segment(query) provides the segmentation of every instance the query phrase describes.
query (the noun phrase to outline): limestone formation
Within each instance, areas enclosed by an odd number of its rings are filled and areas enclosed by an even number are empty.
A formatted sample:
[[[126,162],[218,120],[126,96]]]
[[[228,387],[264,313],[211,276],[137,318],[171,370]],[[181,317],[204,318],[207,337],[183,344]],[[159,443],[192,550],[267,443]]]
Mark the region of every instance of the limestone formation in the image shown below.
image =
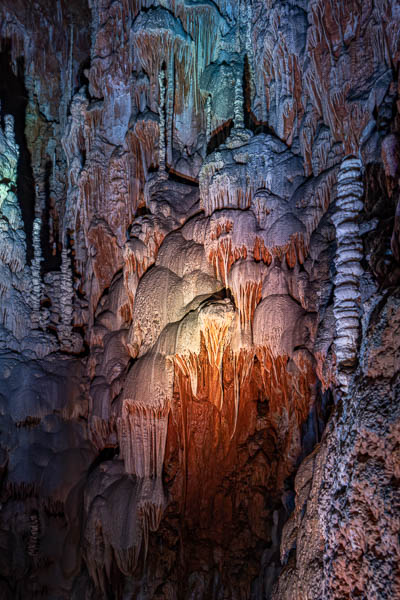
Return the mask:
[[[74,295],[72,271],[72,267],[69,255],[69,250],[65,247],[63,247],[62,254],[60,284],[59,296],[60,324],[58,328],[61,339],[64,343],[68,343],[71,339],[72,333],[73,307],[73,299]]]
[[[206,132],[207,142],[209,141],[211,134],[212,124],[211,126],[212,120],[212,112],[211,95],[207,95],[206,106]]]
[[[6,350],[18,340],[19,341],[26,335],[29,328],[29,310],[25,301],[29,295],[28,285],[25,278],[29,275],[26,272],[26,241],[20,207],[16,194],[17,167],[19,152],[14,133],[14,118],[10,115],[4,115],[4,129],[0,129],[0,273],[0,303],[1,347]]]
[[[165,79],[165,73],[162,71],[160,71],[159,78],[160,99],[159,108],[159,170],[161,175],[164,176],[165,172],[166,138],[165,110],[165,101],[166,91],[164,77]]]
[[[332,219],[336,227],[337,247],[335,263],[336,268],[335,285],[335,296],[334,311],[336,327],[335,349],[339,384],[346,392],[349,378],[345,368],[354,368],[356,363],[360,329],[360,278],[363,272],[361,265],[363,254],[362,244],[359,233],[358,219],[363,206],[361,199],[364,191],[362,181],[361,162],[353,157],[348,157],[342,162],[339,173],[336,205],[337,210]]]
[[[32,291],[31,295],[32,311],[31,317],[33,325],[37,327],[41,325],[41,303],[43,295],[43,286],[41,274],[41,264],[43,260],[41,249],[41,231],[42,221],[38,216],[33,223],[33,231],[32,236],[33,242],[34,256],[31,267],[32,277]]]
[[[234,125],[236,129],[244,129],[244,117],[243,110],[244,100],[242,86],[243,88],[242,78],[240,74],[236,81],[235,88],[234,116]]]
[[[399,11],[395,0],[335,1],[189,0],[39,1],[2,0],[0,12],[0,597],[58,600],[335,600],[397,598],[400,594],[398,519],[399,492],[400,188]]]

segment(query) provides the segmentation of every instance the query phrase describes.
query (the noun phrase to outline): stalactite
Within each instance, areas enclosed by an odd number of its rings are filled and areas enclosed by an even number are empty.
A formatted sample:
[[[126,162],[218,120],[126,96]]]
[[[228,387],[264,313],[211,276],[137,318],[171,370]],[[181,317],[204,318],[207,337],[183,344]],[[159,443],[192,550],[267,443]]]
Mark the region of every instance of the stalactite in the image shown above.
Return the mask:
[[[251,101],[255,91],[254,59],[253,45],[252,38],[252,32],[253,8],[250,2],[247,7],[246,24],[246,52],[248,63],[250,79],[249,83],[250,87],[249,91],[251,96],[250,101]]]
[[[237,1],[237,15],[236,19],[237,23],[236,22],[235,43],[235,51],[239,54],[241,53],[242,49],[242,37],[241,33],[242,25],[242,9],[243,11],[242,4],[242,0]]]
[[[338,383],[343,391],[347,392],[352,372],[357,362],[357,352],[360,327],[360,277],[363,272],[360,262],[363,256],[363,248],[359,233],[358,216],[363,207],[362,197],[363,193],[362,172],[362,162],[353,156],[348,156],[342,162],[338,177],[336,211],[332,218],[336,228],[337,250],[335,261],[336,270],[334,300],[335,330],[336,328],[335,345]]]
[[[165,82],[165,73],[162,69],[159,74],[159,88],[160,92],[159,111],[159,175],[162,177],[166,177],[166,160],[165,156],[166,152],[166,134],[165,111],[165,97],[166,93]]]
[[[168,363],[165,357],[159,353],[147,353],[136,362],[128,375],[124,388],[122,402],[122,412],[118,422],[118,427],[121,452],[124,459],[126,471],[142,479],[155,478],[161,477],[164,457],[168,418],[172,396],[173,384],[173,366]]]
[[[207,95],[206,106],[206,138],[207,144],[210,140],[212,127],[212,106],[211,95]]]
[[[68,104],[72,96],[73,88],[73,59],[74,37],[74,25],[72,22],[70,25],[70,35],[69,46],[68,69]]]
[[[198,379],[199,365],[198,354],[189,351],[184,354],[175,354],[175,363],[180,371],[190,380],[190,386],[193,397],[197,397],[198,383]]]
[[[215,369],[215,372],[218,376],[218,382],[217,387],[213,386],[215,391],[215,395],[213,399],[218,409],[222,409],[224,395],[223,394],[222,371],[222,361],[225,348],[229,342],[231,324],[234,317],[234,308],[231,301],[227,300],[216,303],[211,303],[203,308],[199,314],[199,323],[201,331],[204,337],[209,364]]]
[[[70,101],[73,94],[73,57],[74,35],[74,24],[71,22],[69,29],[69,35],[67,35],[67,58],[66,56],[67,67],[64,73],[64,79],[63,92],[59,108],[59,116],[62,130],[65,131],[68,119],[68,113]]]
[[[126,472],[135,474],[139,479],[160,478],[162,473],[169,410],[169,406],[157,408],[141,405],[137,403],[124,402],[120,427],[120,435],[121,447],[124,457]]]
[[[254,314],[256,308],[261,299],[261,293],[263,278],[265,274],[265,268],[263,263],[256,263],[252,257],[247,261],[242,260],[236,261],[229,273],[228,280],[229,287],[232,291],[235,301],[236,306],[239,311],[240,321],[240,325],[243,331],[251,333],[250,329]]]
[[[171,51],[167,72],[167,91],[166,114],[166,127],[167,137],[166,141],[167,149],[167,155],[168,163],[172,165],[173,159],[173,135],[174,121],[175,99],[175,55],[173,51]]]
[[[70,107],[70,115],[67,122],[61,142],[67,161],[68,168],[67,173],[68,179],[67,200],[63,218],[63,229],[65,230],[69,227],[76,228],[76,222],[80,212],[82,217],[87,216],[87,212],[93,208],[89,204],[88,198],[84,197],[82,203],[80,200],[81,173],[83,165],[83,153],[89,153],[89,129],[86,122],[88,104],[88,100],[84,89],[81,89],[73,98]]]
[[[218,243],[216,251],[210,251],[209,259],[214,267],[217,279],[223,283],[225,287],[228,287],[228,277],[230,269],[234,261],[234,256],[232,250],[232,243],[230,238],[223,238]]]
[[[235,349],[232,354],[234,381],[233,380],[234,388],[234,401],[235,405],[234,420],[234,426],[231,435],[231,439],[233,438],[236,432],[239,410],[241,392],[243,389],[250,375],[254,359],[254,352],[252,349],[244,348]]]

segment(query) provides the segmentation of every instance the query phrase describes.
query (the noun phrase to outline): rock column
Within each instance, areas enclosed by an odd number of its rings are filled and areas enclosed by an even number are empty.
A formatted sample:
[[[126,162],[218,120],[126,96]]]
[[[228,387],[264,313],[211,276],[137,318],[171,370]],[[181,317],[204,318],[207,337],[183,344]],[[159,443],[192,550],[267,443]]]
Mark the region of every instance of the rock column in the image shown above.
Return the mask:
[[[351,375],[357,363],[357,352],[360,324],[360,277],[363,272],[360,262],[363,255],[363,248],[359,233],[358,216],[363,207],[362,197],[363,193],[362,172],[362,164],[360,160],[352,156],[348,156],[342,162],[338,177],[337,201],[336,202],[337,210],[333,217],[333,221],[336,228],[337,250],[335,261],[336,270],[334,300],[335,331],[335,348],[337,367],[337,381],[343,392],[347,393]]]

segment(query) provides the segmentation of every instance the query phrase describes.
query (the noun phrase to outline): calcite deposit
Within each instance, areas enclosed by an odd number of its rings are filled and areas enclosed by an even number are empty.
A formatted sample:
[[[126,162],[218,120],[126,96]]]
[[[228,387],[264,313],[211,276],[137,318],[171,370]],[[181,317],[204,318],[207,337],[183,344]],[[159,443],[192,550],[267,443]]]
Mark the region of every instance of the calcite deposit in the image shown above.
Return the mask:
[[[0,13],[0,597],[57,600],[379,600],[400,598],[400,79],[400,6],[397,0],[237,0],[1,0]]]

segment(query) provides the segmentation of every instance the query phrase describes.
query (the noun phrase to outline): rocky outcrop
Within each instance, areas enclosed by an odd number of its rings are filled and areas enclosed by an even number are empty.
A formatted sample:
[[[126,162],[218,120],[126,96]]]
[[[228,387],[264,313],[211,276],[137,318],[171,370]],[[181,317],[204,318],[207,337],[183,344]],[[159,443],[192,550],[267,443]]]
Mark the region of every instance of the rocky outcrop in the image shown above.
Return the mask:
[[[398,483],[399,413],[397,399],[399,392],[397,345],[392,343],[392,331],[395,336],[399,325],[398,292],[392,296],[381,297],[378,305],[370,305],[365,312],[366,322],[360,367],[357,372],[353,393],[338,404],[320,445],[302,464],[296,476],[296,508],[284,527],[281,550],[282,561],[287,563],[280,576],[273,598],[350,598],[359,595],[372,598],[395,597],[399,594],[398,543],[395,523],[399,498]],[[385,367],[372,359],[377,345],[385,355]]]

